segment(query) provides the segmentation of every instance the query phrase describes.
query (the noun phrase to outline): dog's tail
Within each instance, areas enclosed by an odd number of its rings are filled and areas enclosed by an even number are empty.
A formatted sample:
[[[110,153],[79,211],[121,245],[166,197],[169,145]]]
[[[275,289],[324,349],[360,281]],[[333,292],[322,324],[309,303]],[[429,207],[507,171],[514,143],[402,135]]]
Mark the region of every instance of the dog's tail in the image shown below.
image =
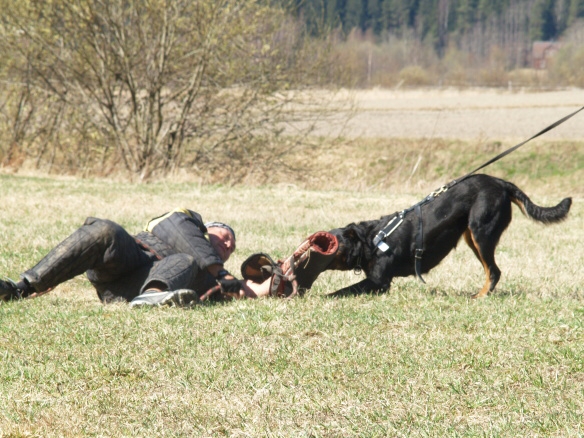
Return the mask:
[[[508,183],[508,189],[512,202],[516,204],[525,215],[536,221],[548,224],[560,222],[566,219],[572,203],[572,199],[569,197],[562,200],[558,205],[551,207],[542,207],[533,203],[527,195],[512,183]]]

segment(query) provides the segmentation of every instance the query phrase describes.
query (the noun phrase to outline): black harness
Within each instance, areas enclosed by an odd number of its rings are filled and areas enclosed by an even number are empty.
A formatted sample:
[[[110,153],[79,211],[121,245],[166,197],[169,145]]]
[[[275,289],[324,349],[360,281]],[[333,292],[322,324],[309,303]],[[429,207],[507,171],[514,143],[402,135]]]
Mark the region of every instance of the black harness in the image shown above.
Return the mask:
[[[430,202],[455,184],[462,180],[454,181],[431,193],[422,200],[409,208],[403,210],[393,217],[383,229],[379,231],[373,240],[373,244],[383,253],[391,248],[385,241],[403,222],[406,215],[412,211],[415,211],[418,221],[418,226],[415,239],[415,271],[418,278],[425,284],[425,280],[421,276],[421,269],[422,257],[424,249],[423,240],[423,223],[421,209],[422,206]]]
[[[421,275],[422,269],[422,257],[424,250],[423,223],[421,210],[422,206],[428,203],[455,185],[469,177],[478,171],[504,157],[530,141],[555,128],[569,119],[584,109],[583,107],[557,121],[547,127],[528,139],[510,148],[486,162],[462,177],[452,181],[431,193],[422,200],[414,205],[396,214],[383,229],[379,231],[373,240],[373,245],[377,247],[383,254],[391,248],[385,241],[403,222],[406,215],[414,210],[419,221],[415,239],[415,269],[416,275],[424,284],[425,282]]]

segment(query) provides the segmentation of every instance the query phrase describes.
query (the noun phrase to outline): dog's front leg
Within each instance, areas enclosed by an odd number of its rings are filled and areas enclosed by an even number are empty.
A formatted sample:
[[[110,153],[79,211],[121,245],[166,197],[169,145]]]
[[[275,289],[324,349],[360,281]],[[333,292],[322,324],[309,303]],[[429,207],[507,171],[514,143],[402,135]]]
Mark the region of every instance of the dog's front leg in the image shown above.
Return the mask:
[[[390,283],[389,281],[386,285],[380,285],[368,278],[365,279],[348,287],[346,287],[338,290],[327,295],[328,296],[336,297],[361,295],[362,294],[376,292],[381,293],[385,292],[389,289]]]

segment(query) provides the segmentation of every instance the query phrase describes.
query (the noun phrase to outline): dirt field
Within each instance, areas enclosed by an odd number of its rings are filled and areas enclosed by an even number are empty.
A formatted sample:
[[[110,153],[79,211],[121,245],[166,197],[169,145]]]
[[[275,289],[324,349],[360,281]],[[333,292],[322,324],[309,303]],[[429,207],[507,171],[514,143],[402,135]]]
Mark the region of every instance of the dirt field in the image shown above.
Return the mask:
[[[479,139],[497,141],[523,140],[530,137],[552,123],[584,105],[584,90],[578,89],[544,92],[531,92],[500,90],[456,90],[452,89],[436,90],[376,90],[357,91],[353,93],[357,107],[357,113],[342,130],[344,136],[352,138],[360,137],[375,138],[436,138]],[[584,111],[551,132],[545,134],[545,138],[551,140],[582,140],[584,136]],[[336,127],[332,133],[330,124],[319,128],[318,133],[325,135],[339,132],[340,128]]]

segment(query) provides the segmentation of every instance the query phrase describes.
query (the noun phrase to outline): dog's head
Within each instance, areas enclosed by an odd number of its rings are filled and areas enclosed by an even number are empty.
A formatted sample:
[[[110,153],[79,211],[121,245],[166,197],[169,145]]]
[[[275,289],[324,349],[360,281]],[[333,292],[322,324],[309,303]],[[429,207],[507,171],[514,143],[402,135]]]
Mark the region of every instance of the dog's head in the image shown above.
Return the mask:
[[[327,268],[329,270],[344,270],[363,269],[366,265],[371,256],[371,251],[368,239],[367,227],[361,224],[351,223],[345,227],[334,229],[329,232],[338,239],[338,249],[333,260]]]

